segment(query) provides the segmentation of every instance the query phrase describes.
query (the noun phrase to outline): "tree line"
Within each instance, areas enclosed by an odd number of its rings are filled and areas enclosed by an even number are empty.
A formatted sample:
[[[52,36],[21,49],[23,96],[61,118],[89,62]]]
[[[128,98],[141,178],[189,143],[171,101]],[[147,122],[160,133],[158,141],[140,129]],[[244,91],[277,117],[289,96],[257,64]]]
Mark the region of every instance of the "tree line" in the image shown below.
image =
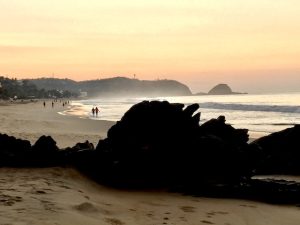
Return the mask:
[[[1,76],[0,77],[0,99],[24,99],[45,98],[63,98],[78,97],[78,94],[70,91],[68,90],[60,90],[56,89],[46,90],[44,88],[40,89],[34,84],[30,82],[27,80],[17,80],[16,78],[12,78],[12,79]]]

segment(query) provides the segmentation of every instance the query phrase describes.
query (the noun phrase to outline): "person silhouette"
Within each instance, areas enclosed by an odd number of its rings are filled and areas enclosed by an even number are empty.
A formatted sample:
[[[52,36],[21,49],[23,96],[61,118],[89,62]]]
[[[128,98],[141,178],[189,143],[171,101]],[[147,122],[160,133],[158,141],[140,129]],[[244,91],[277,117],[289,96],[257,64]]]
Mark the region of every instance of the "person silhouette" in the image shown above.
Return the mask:
[[[97,106],[95,109],[96,115],[97,118],[99,110]]]
[[[93,118],[95,114],[95,110],[93,106],[92,110]]]

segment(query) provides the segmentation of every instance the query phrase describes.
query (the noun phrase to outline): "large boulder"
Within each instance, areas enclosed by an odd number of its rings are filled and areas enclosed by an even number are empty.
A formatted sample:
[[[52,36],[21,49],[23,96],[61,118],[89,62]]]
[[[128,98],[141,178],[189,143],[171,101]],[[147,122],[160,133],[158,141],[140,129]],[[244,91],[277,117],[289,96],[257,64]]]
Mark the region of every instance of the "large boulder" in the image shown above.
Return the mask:
[[[251,143],[251,145],[257,145],[261,148],[264,155],[264,162],[258,169],[258,173],[269,174],[300,174],[300,152],[299,148],[300,144],[300,125],[295,125],[294,127],[290,128],[277,132],[271,134],[260,138]]]
[[[145,101],[135,105],[125,113],[121,120],[116,123],[108,132],[107,138],[99,141],[95,153],[99,163],[93,163],[102,166],[93,170],[110,179],[124,184],[129,181],[133,183],[154,183],[158,184],[165,183],[187,184],[191,185],[209,182],[238,182],[241,178],[249,176],[249,172],[253,167],[252,162],[242,164],[239,160],[246,159],[245,155],[248,154],[248,137],[247,130],[238,130],[229,125],[225,124],[225,118],[221,116],[206,123],[200,127],[199,123],[200,117],[200,113],[195,112],[199,109],[199,104],[193,104],[186,107],[181,104],[170,104],[169,102],[151,101]]]
[[[144,101],[135,105],[123,115],[122,120],[118,122],[109,130],[107,139],[100,141],[96,149],[97,151],[102,153],[100,158],[107,159],[105,163],[112,161],[107,166],[112,168],[108,171],[115,172],[115,176],[134,179],[138,178],[139,180],[143,177],[146,179],[155,179],[163,181],[167,177],[172,178],[174,169],[181,170],[181,163],[185,164],[185,161],[179,161],[185,150],[187,155],[195,138],[196,132],[199,127],[199,115],[192,116],[199,107],[196,103],[185,108],[183,104],[171,104],[167,102],[153,101]]]
[[[8,136],[7,134],[0,134],[0,166],[10,166],[14,165],[15,166],[20,164],[21,162],[31,149],[31,145],[29,141],[27,140],[18,139],[12,136]]]
[[[42,167],[46,166],[50,166],[61,165],[64,159],[64,155],[60,152],[58,146],[57,148],[56,142],[51,136],[47,136],[43,135],[38,139],[32,147],[29,155],[27,161],[29,165],[36,166],[42,166]]]
[[[229,124],[226,124],[226,121],[225,116],[220,115],[217,119],[212,119],[202,124],[200,129],[202,135],[213,135],[218,137],[222,139],[228,143],[228,144],[233,145],[237,147],[240,147],[246,145],[249,140],[248,130],[246,129],[236,129]]]
[[[260,149],[254,145],[250,146],[248,143],[249,140],[248,129],[236,129],[229,124],[227,124],[224,116],[219,116],[218,118],[209,120],[200,126],[198,138],[199,141],[198,145],[201,150],[198,159],[203,160],[202,164],[207,169],[205,172],[206,176],[213,177],[219,183],[223,177],[223,182],[235,182],[244,179],[250,178],[253,174],[254,170],[261,160],[261,156]]]

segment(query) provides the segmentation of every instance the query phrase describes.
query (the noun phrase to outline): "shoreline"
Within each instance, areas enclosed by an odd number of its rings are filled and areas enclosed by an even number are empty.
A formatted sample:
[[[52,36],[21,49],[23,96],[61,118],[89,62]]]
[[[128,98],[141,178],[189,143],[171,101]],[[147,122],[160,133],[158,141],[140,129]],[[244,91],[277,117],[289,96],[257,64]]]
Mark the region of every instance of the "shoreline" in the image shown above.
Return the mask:
[[[51,101],[47,101],[45,109],[43,106],[43,99],[35,102],[30,102],[26,104],[19,104],[14,103],[3,106],[0,106],[0,116],[1,128],[0,132],[19,138],[26,139],[33,143],[42,135],[52,136],[60,148],[70,147],[79,142],[84,142],[88,140],[95,145],[98,143],[99,139],[105,138],[108,130],[114,123],[110,121],[82,119],[71,115],[61,115],[58,113],[64,110],[67,109],[60,104],[54,104],[53,109],[51,106]]]
[[[74,100],[76,101],[76,105],[72,105],[72,103],[68,106],[70,106],[70,108],[58,113],[63,116],[73,116],[82,119],[86,119],[94,121],[108,121],[114,123],[115,123],[119,120],[103,120],[101,118],[101,112],[99,117],[93,117],[89,115],[89,112],[85,111],[83,109],[85,105],[81,103],[78,103],[79,100]],[[249,136],[249,142],[251,142],[261,137],[271,134],[273,132],[259,131],[253,131],[249,130],[248,132]],[[245,129],[247,129],[246,126]],[[121,118],[118,119],[120,120]]]

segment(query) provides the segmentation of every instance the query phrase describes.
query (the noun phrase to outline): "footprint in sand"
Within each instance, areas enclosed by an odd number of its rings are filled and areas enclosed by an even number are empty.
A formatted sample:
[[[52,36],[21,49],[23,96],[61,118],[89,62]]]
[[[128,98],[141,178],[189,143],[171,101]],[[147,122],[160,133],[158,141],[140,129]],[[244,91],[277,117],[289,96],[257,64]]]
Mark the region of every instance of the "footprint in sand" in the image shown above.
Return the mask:
[[[155,216],[151,213],[147,213],[146,215],[151,218],[151,217]]]
[[[13,196],[1,194],[0,197],[0,205],[7,206],[11,206],[15,204],[16,202],[20,202],[22,201],[22,197],[17,196]]]
[[[96,213],[98,212],[106,215],[110,215],[111,213],[110,211],[97,207],[92,204],[88,202],[83,202],[85,203],[82,203],[73,207],[74,208],[79,211],[85,213]]]
[[[60,185],[59,187],[66,189],[70,189],[72,188],[65,185]]]
[[[219,214],[220,215],[226,215],[230,213],[223,211],[209,211],[211,212],[207,212],[206,214],[208,218],[210,218],[215,215]]]
[[[181,217],[179,217],[182,221],[187,222],[187,219],[183,216]]]
[[[46,194],[46,192],[41,190],[37,190],[36,192],[35,190],[35,194]]]
[[[215,223],[205,220],[200,221],[205,224],[213,224]]]
[[[85,212],[98,212],[98,209],[92,204],[87,202],[83,202],[85,203],[82,203],[78,205],[74,206],[74,208],[80,211]]]
[[[125,223],[118,219],[112,218],[105,218],[105,221],[111,225],[124,225]]]
[[[256,206],[252,205],[245,205],[241,204],[243,205],[239,205],[243,207],[254,208],[258,208]]]
[[[44,200],[40,200],[41,205],[42,205],[45,210],[53,212],[57,212],[57,210],[61,209],[57,207],[56,207],[54,203],[50,201]]]
[[[179,208],[182,210],[182,211],[190,213],[195,212],[195,207],[189,206],[183,206]]]

